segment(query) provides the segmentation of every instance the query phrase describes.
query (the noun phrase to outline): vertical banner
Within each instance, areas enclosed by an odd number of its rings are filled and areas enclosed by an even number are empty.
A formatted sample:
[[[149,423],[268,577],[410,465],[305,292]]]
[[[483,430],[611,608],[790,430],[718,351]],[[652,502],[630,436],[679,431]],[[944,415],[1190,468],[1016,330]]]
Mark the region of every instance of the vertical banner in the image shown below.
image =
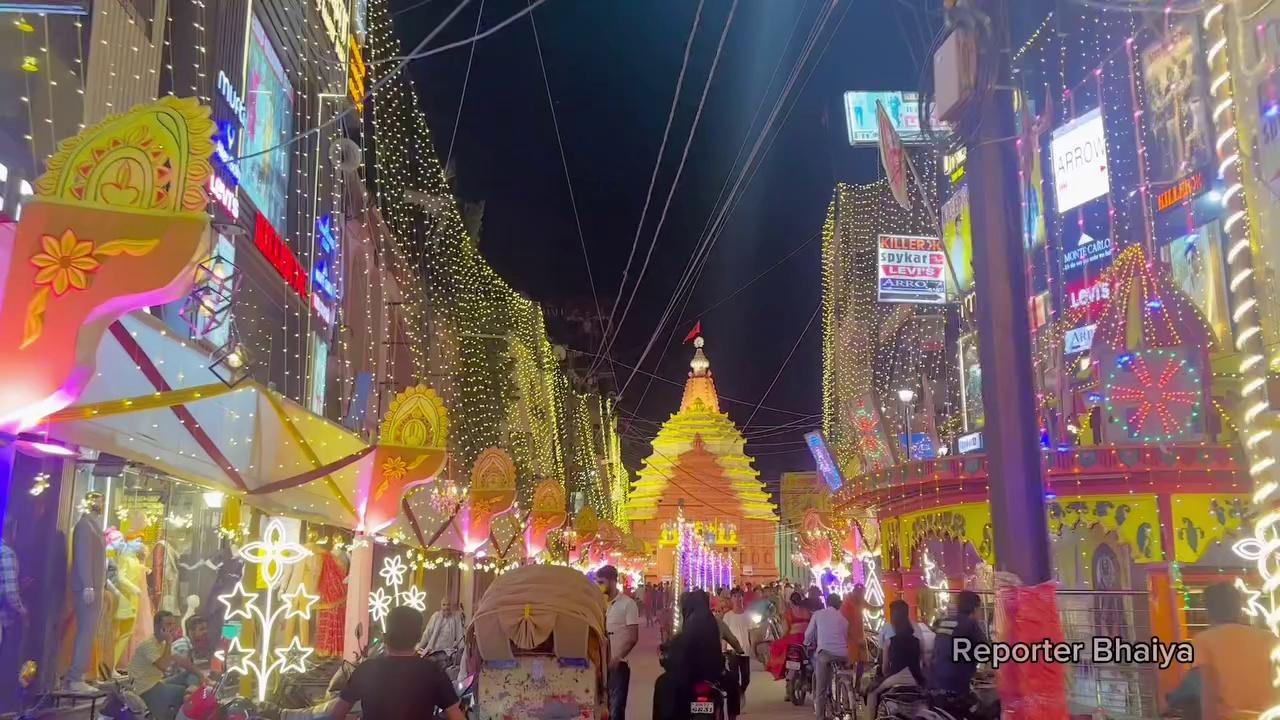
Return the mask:
[[[942,304],[947,300],[946,257],[938,237],[928,237],[882,234],[878,238],[878,298],[879,302],[900,303]]]
[[[879,129],[879,142],[881,159],[894,197],[904,209],[910,209],[912,205],[908,192],[908,175],[907,160],[904,147],[882,103],[878,100],[876,104]]]

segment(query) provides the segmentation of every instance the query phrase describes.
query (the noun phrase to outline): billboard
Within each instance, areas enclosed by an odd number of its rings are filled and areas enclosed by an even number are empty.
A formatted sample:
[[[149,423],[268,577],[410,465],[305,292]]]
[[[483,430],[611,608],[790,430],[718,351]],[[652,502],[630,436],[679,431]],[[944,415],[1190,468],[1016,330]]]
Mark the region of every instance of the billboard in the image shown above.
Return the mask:
[[[851,146],[875,145],[879,143],[879,132],[876,106],[878,101],[883,105],[892,127],[896,130],[903,143],[916,143],[926,141],[921,126],[918,95],[912,92],[873,92],[849,91],[844,94],[844,103],[849,142]]]
[[[1221,236],[1220,223],[1212,222],[1193,230],[1160,248],[1161,259],[1169,266],[1172,282],[1195,303],[1219,341],[1225,343],[1229,340],[1231,327],[1227,301],[1227,291],[1224,272],[1225,262],[1221,250],[1225,241]]]
[[[1144,116],[1149,135],[1146,153],[1151,182],[1158,188],[1190,174],[1212,160],[1209,116],[1203,79],[1208,73],[1199,71],[1200,52],[1194,26],[1187,22],[1175,21],[1168,33],[1142,52],[1143,78],[1147,107]]]
[[[1109,192],[1109,177],[1104,123],[1100,108],[1095,108],[1054,131],[1050,147],[1053,169],[1056,206],[1059,213],[1068,211]]]
[[[291,152],[289,148],[279,146],[289,140],[292,132],[293,91],[279,59],[256,16],[252,23],[247,58],[246,126],[241,137],[241,158],[239,165],[241,186],[260,212],[280,234],[287,233],[286,217]]]
[[[878,237],[878,298],[879,302],[901,303],[942,304],[947,301],[946,260],[939,238],[882,234]]]
[[[955,274],[955,282],[957,286],[952,288],[953,295],[963,295],[973,288],[972,256],[972,242],[970,218],[969,192],[966,184],[961,184],[941,208],[943,243]]]
[[[806,443],[814,459],[818,471],[832,491],[838,491],[844,482],[838,467],[829,450],[824,435],[820,430],[804,434]]]

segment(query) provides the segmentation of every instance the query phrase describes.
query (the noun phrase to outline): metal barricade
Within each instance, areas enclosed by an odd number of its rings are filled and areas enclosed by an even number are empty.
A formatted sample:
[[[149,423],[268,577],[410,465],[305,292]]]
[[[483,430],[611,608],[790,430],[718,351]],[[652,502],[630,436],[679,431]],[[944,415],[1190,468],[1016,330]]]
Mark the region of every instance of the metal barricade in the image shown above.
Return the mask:
[[[1150,598],[1146,592],[1123,591],[1059,590],[1057,594],[1058,609],[1065,640],[1070,643],[1082,643],[1081,662],[1072,664],[1067,671],[1067,698],[1071,714],[1089,715],[1099,708],[1110,718],[1117,720],[1131,718],[1158,718],[1157,695],[1157,664],[1094,662],[1093,643],[1095,637],[1116,637],[1135,643],[1149,642],[1153,635],[1150,620]],[[994,594],[981,592],[984,628],[990,637],[999,638],[993,630],[996,605]]]

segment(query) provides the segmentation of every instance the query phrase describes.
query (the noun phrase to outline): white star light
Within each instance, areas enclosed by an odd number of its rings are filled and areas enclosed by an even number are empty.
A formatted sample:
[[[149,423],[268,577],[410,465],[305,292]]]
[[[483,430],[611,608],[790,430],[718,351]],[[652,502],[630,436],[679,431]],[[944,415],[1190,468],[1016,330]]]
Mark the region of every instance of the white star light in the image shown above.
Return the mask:
[[[425,612],[426,608],[426,604],[427,594],[416,586],[411,586],[408,591],[404,592],[401,596],[402,604],[415,609],[421,612]]]
[[[381,587],[369,594],[370,610],[370,614],[374,621],[383,624],[390,611],[393,598],[384,591]]]
[[[281,666],[279,671],[283,673],[294,672],[306,672],[306,659],[314,652],[313,648],[302,646],[296,635],[286,647],[274,649],[275,654]]]
[[[379,574],[388,584],[397,586],[403,583],[404,577],[408,569],[399,555],[395,555],[384,560],[383,566]]]
[[[226,619],[230,620],[238,618],[251,619],[250,608],[257,597],[257,593],[249,593],[242,583],[236,585],[230,593],[218,596],[219,601],[223,603],[227,609]]]
[[[309,619],[312,607],[320,600],[320,596],[309,594],[304,586],[300,584],[292,593],[284,593],[281,598],[289,605],[286,614],[286,618],[294,618]]]
[[[256,651],[251,648],[245,648],[240,645],[240,637],[232,638],[228,648],[224,655],[227,671],[247,676],[252,668],[251,660]]]

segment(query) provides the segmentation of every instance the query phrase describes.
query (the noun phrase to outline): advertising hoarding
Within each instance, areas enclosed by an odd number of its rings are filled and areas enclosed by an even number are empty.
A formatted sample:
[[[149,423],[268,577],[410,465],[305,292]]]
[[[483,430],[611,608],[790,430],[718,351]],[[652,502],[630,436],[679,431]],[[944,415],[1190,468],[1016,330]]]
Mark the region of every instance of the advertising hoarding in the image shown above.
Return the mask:
[[[804,435],[806,444],[814,459],[818,471],[828,486],[833,491],[838,491],[842,486],[843,480],[838,467],[829,450],[822,432],[814,431]]]
[[[958,344],[959,365],[961,380],[961,398],[965,429],[969,431],[981,430],[985,423],[985,413],[982,392],[982,372],[976,333],[970,333],[960,337]]]
[[[883,234],[878,238],[878,298],[880,302],[901,303],[942,304],[947,300],[946,265],[945,255],[939,238]]]
[[[941,214],[943,241],[947,254],[954,269],[956,287],[951,288],[953,295],[963,295],[973,287],[972,256],[972,241],[968,184],[961,184],[941,208]]]
[[[1173,283],[1195,303],[1220,342],[1227,342],[1230,335],[1230,324],[1222,249],[1224,241],[1221,235],[1219,222],[1211,222],[1165,245],[1160,248],[1161,258],[1169,268]]]
[[[286,222],[291,150],[287,147],[277,147],[289,140],[292,132],[293,90],[277,55],[256,16],[252,22],[247,58],[246,126],[241,139],[240,181],[243,189],[261,213],[280,234],[287,232]]]
[[[851,146],[878,145],[880,135],[878,126],[876,106],[878,101],[883,105],[891,123],[904,143],[916,143],[926,141],[921,128],[918,95],[912,92],[874,92],[848,91],[844,95],[848,139]]]
[[[1157,189],[1192,173],[1212,160],[1209,114],[1206,100],[1207,90],[1203,82],[1206,72],[1200,72],[1202,55],[1193,23],[1176,18],[1165,35],[1142,51],[1142,74],[1146,100],[1145,124],[1148,130],[1146,153],[1151,182]]]
[[[1109,192],[1109,177],[1104,123],[1101,108],[1095,108],[1054,131],[1050,147],[1053,169],[1056,207],[1060,214]]]
[[[1067,356],[1091,349],[1094,336],[1097,328],[1097,324],[1089,324],[1084,326],[1072,329],[1066,332],[1064,336],[1064,352]]]

